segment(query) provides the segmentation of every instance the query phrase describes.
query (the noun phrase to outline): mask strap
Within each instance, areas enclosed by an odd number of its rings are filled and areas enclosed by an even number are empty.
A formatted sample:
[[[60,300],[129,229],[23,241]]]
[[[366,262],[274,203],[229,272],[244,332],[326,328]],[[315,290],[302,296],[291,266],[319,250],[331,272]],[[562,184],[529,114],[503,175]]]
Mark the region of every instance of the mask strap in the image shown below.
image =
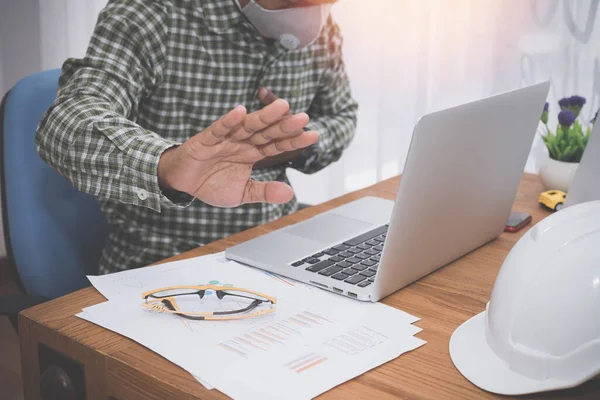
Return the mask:
[[[239,1],[240,0],[234,0],[240,11],[243,11],[243,9]]]

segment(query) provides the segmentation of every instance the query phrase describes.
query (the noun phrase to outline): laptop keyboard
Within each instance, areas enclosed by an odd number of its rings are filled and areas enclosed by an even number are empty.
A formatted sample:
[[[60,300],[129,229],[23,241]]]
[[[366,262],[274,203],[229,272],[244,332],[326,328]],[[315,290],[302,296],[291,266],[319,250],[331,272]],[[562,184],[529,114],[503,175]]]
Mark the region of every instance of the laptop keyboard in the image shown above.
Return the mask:
[[[378,269],[381,254],[389,225],[385,225],[346,241],[321,252],[292,263],[293,267],[304,268],[308,271],[340,281],[361,287],[366,287],[373,283]]]

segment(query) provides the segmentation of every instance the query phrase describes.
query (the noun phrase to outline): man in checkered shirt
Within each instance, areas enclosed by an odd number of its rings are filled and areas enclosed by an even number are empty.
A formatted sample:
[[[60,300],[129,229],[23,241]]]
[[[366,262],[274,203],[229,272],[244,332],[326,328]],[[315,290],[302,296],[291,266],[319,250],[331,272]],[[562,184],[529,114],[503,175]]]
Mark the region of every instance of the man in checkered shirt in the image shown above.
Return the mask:
[[[332,0],[111,0],[101,13],[85,57],[64,62],[56,100],[40,121],[36,138],[39,153],[46,162],[70,180],[78,190],[97,196],[112,228],[99,263],[100,274],[146,265],[278,218],[295,210],[297,204],[285,173],[289,167],[311,175],[338,160],[354,136],[358,109],[350,90],[342,56],[342,38],[338,27],[328,15]]]

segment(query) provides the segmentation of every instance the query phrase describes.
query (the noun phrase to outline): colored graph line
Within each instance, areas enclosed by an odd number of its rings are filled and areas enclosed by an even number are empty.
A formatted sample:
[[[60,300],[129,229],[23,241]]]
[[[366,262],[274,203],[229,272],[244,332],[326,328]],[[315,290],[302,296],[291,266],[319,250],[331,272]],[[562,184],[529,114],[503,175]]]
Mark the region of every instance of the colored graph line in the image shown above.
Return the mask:
[[[222,348],[233,352],[246,358],[247,357],[246,353],[243,352],[233,347],[228,344],[224,343],[220,343],[218,346]]]
[[[285,338],[283,337],[268,331],[266,331],[266,329],[262,328],[264,329],[260,329],[260,333],[261,332],[266,335],[275,339],[280,340],[285,340]]]
[[[293,336],[291,335],[293,334],[288,331],[282,329],[275,326],[267,326],[265,329],[273,330],[280,334],[282,334],[288,336]]]
[[[281,328],[292,332],[298,335],[302,336],[300,332],[297,330],[287,325],[291,325],[289,321],[282,321],[282,323],[277,323],[276,325]]]
[[[300,314],[296,316],[299,319],[310,324],[322,325],[322,323],[314,319],[308,317],[302,314]]]
[[[288,364],[284,364],[285,367],[297,373],[300,373],[318,365],[326,361],[328,359],[315,353],[311,353],[304,356],[287,363]]]
[[[255,344],[241,337],[237,337],[236,339],[246,344],[247,345],[260,350],[262,351],[266,351],[266,349]]]
[[[247,334],[243,336],[249,340],[252,340],[257,342],[263,345],[269,346],[268,345],[269,343],[263,341],[249,334]]]
[[[306,311],[303,313],[313,318],[323,321],[323,322],[332,323],[331,321],[325,318],[308,311]]]
[[[321,357],[315,353],[311,353],[309,354],[294,360],[285,364],[284,365],[288,368],[294,370]]]
[[[253,334],[271,342],[272,343],[276,343],[283,344],[282,342],[264,334],[262,333],[256,332]]]
[[[300,373],[317,365],[322,363],[328,359],[324,357],[309,364],[295,371],[296,373]]]
[[[296,318],[293,317],[289,319],[298,325],[305,327],[310,327],[310,324],[307,323],[300,320]]]

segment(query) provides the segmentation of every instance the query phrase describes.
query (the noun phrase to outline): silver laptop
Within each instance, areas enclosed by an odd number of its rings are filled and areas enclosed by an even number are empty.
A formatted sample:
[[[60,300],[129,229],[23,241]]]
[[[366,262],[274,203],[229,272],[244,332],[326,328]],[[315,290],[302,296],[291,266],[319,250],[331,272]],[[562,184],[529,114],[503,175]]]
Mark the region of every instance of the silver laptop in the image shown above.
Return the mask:
[[[549,81],[423,116],[415,127],[405,167],[395,202],[375,197],[365,197],[298,223],[235,246],[226,251],[227,257],[247,265],[265,270],[362,301],[377,301],[496,238],[503,232],[514,202],[550,86]]]
[[[565,207],[585,202],[600,200],[600,119],[595,124],[585,151],[571,183],[565,201]]]

